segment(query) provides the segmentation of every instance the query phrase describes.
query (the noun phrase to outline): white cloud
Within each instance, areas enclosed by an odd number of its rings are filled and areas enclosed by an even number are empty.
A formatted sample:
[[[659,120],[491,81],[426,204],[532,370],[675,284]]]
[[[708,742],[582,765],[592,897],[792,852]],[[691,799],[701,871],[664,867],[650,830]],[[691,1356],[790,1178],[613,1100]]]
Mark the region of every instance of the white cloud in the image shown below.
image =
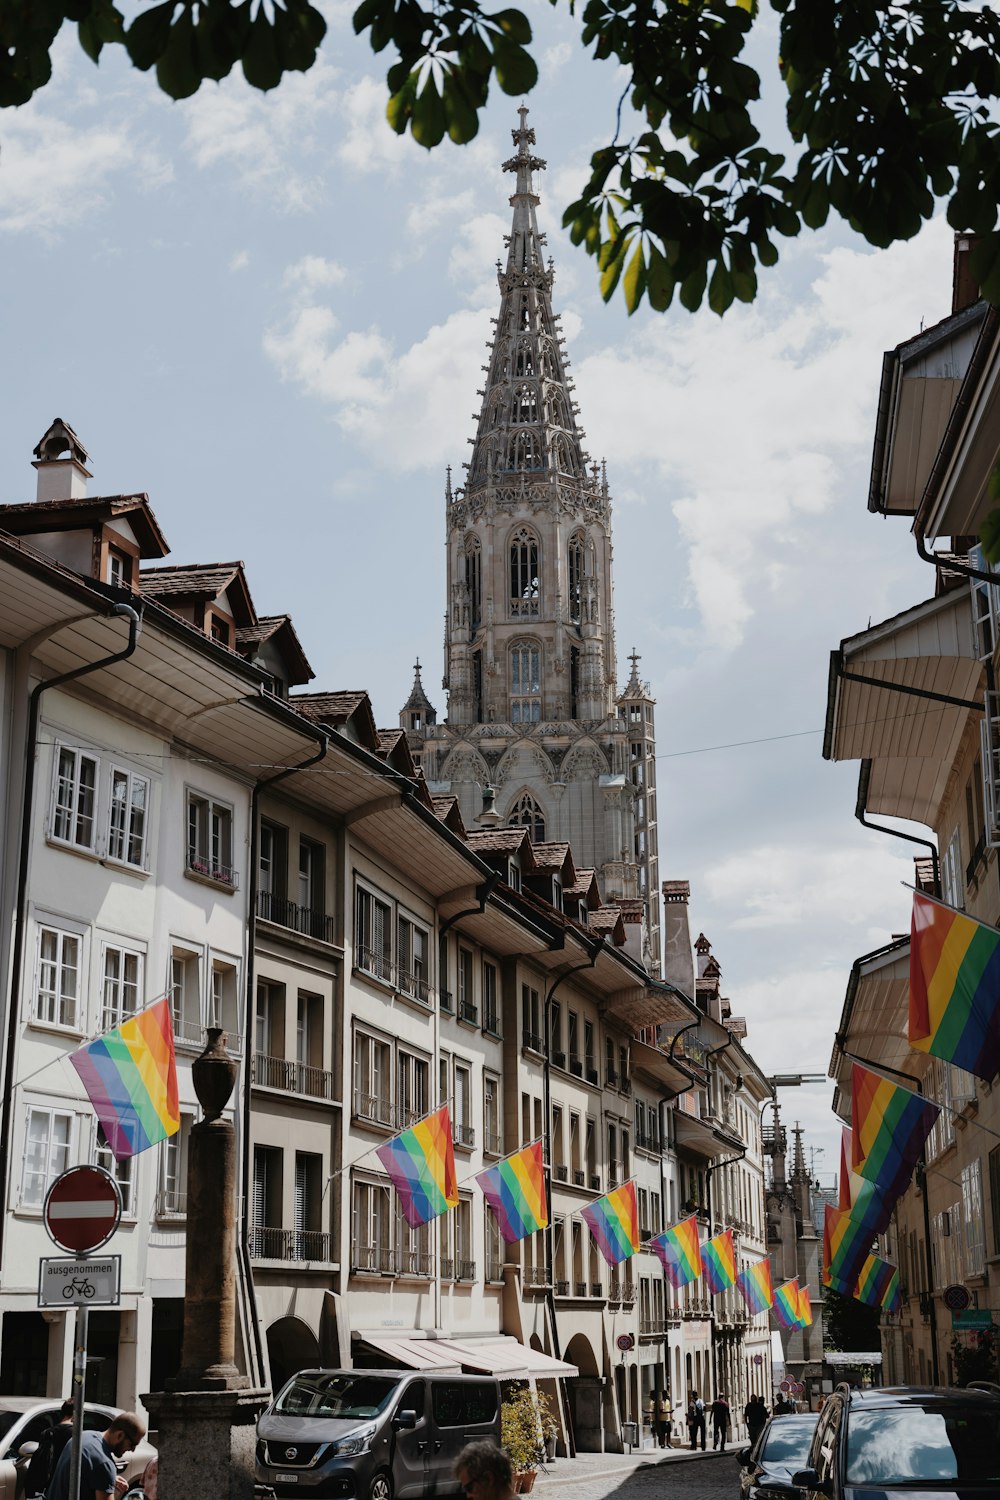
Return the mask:
[[[400,355],[376,325],[338,337],[338,321],[329,307],[310,306],[295,313],[284,329],[270,328],[264,338],[264,349],[284,379],[333,406],[338,424],[356,438],[372,459],[401,473],[443,464],[455,458],[455,414],[469,398],[486,319],[484,312],[457,312]]]
[[[312,209],[323,186],[324,127],[338,104],[334,84],[337,72],[321,53],[308,73],[288,73],[277,90],[265,94],[251,88],[236,71],[216,86],[206,82],[186,105],[187,146],[197,167],[202,170],[226,169],[242,187],[267,187],[270,205],[289,211]]]
[[[244,270],[250,264],[251,256],[248,250],[244,249],[235,253],[231,258],[229,262],[229,270],[232,272],[238,272]]]
[[[283,277],[283,285],[298,297],[307,299],[319,290],[342,284],[347,276],[347,271],[340,263],[314,255],[307,255],[287,268]]]
[[[367,75],[345,91],[342,103],[342,114],[346,122],[347,132],[336,153],[340,161],[356,172],[363,173],[394,171],[417,149],[409,135],[396,135],[386,120],[387,89],[384,81]]]
[[[566,65],[573,53],[574,49],[570,42],[563,40],[544,50],[541,56],[540,69],[541,79],[545,82],[552,82]]]
[[[101,212],[114,193],[116,178],[127,176],[132,184],[151,189],[171,180],[171,164],[143,143],[131,124],[91,123],[58,119],[33,101],[5,118],[0,176],[0,227],[10,232],[38,232],[51,236]]]
[[[703,876],[705,894],[723,910],[727,928],[734,929],[825,928],[835,912],[837,927],[863,928],[857,939],[875,946],[887,940],[893,929],[908,928],[909,895],[900,882],[913,880],[913,861],[872,844],[835,849],[801,840],[792,845],[760,845],[730,855],[709,864]]]

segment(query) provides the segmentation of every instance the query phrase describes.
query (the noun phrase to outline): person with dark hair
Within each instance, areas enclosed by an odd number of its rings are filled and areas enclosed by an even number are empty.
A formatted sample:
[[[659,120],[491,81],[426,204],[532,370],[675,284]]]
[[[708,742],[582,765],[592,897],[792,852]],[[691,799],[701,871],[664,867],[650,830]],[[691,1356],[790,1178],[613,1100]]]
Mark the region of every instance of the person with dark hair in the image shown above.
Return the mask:
[[[105,1432],[83,1431],[81,1438],[81,1476],[79,1500],[114,1500],[128,1489],[127,1481],[118,1475],[115,1461],[134,1449],[145,1436],[146,1428],[141,1418],[133,1412],[122,1412],[113,1418]],[[71,1488],[71,1468],[72,1446],[66,1442],[46,1492],[46,1500],[69,1500]]]
[[[710,1408],[712,1421],[713,1443],[713,1449],[719,1449],[724,1452],[730,1427],[730,1408],[724,1392],[719,1392]]]
[[[63,1448],[71,1439],[74,1408],[74,1401],[70,1398],[63,1402],[58,1412],[55,1422],[42,1433],[37,1447],[23,1472],[24,1480],[23,1494],[28,1497],[43,1496],[54,1471]]]
[[[754,1443],[766,1424],[769,1413],[761,1395],[755,1392],[750,1398],[744,1410],[744,1415],[748,1431],[750,1443]]]
[[[509,1455],[489,1440],[478,1440],[468,1443],[459,1453],[454,1466],[455,1475],[463,1489],[464,1494],[472,1500],[513,1500],[513,1468]]]

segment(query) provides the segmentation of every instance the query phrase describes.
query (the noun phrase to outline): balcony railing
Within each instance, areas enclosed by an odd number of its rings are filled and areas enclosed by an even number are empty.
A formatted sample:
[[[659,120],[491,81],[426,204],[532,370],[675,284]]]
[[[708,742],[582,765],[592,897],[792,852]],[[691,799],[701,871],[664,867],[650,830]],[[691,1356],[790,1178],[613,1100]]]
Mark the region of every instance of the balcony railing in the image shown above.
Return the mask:
[[[484,1006],[482,1025],[484,1031],[495,1036],[499,1034],[499,1022],[498,1013],[495,1005]]]
[[[556,1180],[560,1182],[567,1182],[568,1178],[568,1167],[564,1165],[558,1165],[553,1168]]]
[[[555,1295],[560,1296],[568,1296],[570,1287],[569,1281],[563,1280],[555,1282]]]
[[[396,987],[402,993],[426,1005],[430,1003],[430,987],[426,978],[399,967],[396,974]]]
[[[461,1021],[474,1025],[478,1024],[478,1008],[473,1002],[467,999],[460,999],[458,1015]]]
[[[523,1047],[540,1053],[543,1049],[543,1042],[540,1035],[525,1029],[522,1041]]]
[[[530,1286],[544,1287],[550,1285],[550,1277],[545,1267],[537,1266],[527,1266],[524,1271],[524,1285]]]
[[[387,1247],[353,1244],[351,1263],[353,1271],[366,1274],[391,1276],[397,1273],[397,1259],[395,1250]]]
[[[634,1303],[636,1294],[635,1284],[629,1282],[624,1282],[622,1289],[622,1299],[624,1303],[629,1304]]]
[[[440,1267],[440,1275],[442,1280],[453,1280],[455,1275],[455,1263],[453,1259],[449,1257],[442,1257],[439,1263]]]
[[[503,1145],[502,1136],[498,1130],[492,1129],[487,1126],[484,1132],[484,1151],[488,1154],[499,1156],[503,1154]]]
[[[612,1302],[621,1302],[621,1284],[617,1279],[612,1278],[609,1284],[608,1300]]]
[[[454,1007],[453,993],[446,989],[441,989],[439,992],[439,1007],[442,1012],[450,1014],[453,1013]]]
[[[599,1298],[603,1296],[603,1288],[601,1282],[592,1282],[590,1288],[591,1296]]]
[[[200,1019],[188,1019],[178,1015],[172,1009],[171,1016],[175,1046],[180,1047],[196,1047],[200,1050],[204,1048],[205,1042],[205,1029]]]
[[[644,1318],[640,1319],[640,1327],[639,1331],[641,1336],[662,1336],[665,1331],[665,1323],[663,1317],[657,1317],[653,1318]]]
[[[476,1264],[475,1260],[460,1259],[457,1263],[456,1279],[460,1281],[475,1281],[476,1277]]]
[[[538,598],[532,599],[512,598],[510,602],[510,618],[535,617],[539,616],[539,602]]]
[[[453,1139],[455,1146],[472,1150],[475,1145],[475,1127],[463,1123],[453,1125]]]
[[[574,1169],[573,1176],[574,1185],[582,1187],[585,1185],[586,1179],[586,1173],[581,1169]]]
[[[379,1094],[372,1094],[359,1090],[355,1090],[353,1111],[354,1117],[362,1121],[383,1126],[387,1128],[391,1127],[393,1122],[393,1112],[391,1103],[387,1097]]]
[[[332,1072],[308,1064],[281,1059],[255,1052],[253,1060],[253,1082],[260,1086],[277,1089],[288,1093],[322,1099],[334,1099],[334,1076]]]
[[[599,1173],[591,1173],[589,1180],[589,1185],[592,1191],[600,1191],[601,1187],[601,1178]]]
[[[391,983],[393,974],[393,966],[388,956],[382,951],[362,946],[358,946],[355,951],[355,959],[357,967],[361,970],[381,980]]]
[[[488,1282],[497,1283],[503,1282],[504,1278],[504,1271],[503,1264],[498,1262],[487,1262],[486,1273],[486,1278]]]
[[[575,1077],[582,1077],[583,1069],[583,1065],[582,1060],[579,1055],[571,1052],[569,1061],[570,1071]]]
[[[588,1288],[587,1282],[575,1282],[575,1295],[579,1298],[586,1297]]]
[[[182,1219],[186,1217],[187,1208],[186,1203],[186,1193],[172,1188],[162,1189],[157,1193],[155,1207],[155,1216],[157,1220],[168,1219]]]
[[[257,914],[260,918],[300,934],[329,943],[334,942],[334,919],[320,910],[305,907],[267,891],[259,891],[257,898]]]
[[[398,1254],[398,1273],[402,1276],[416,1278],[429,1279],[433,1276],[434,1258],[429,1252],[409,1249],[403,1249]]]
[[[314,1261],[329,1262],[331,1237],[328,1232],[289,1230],[265,1226],[250,1229],[251,1253],[254,1258],[277,1260],[285,1262]]]
[[[187,853],[186,867],[188,872],[225,886],[234,890],[238,888],[238,873],[233,867],[212,861],[189,849]]]

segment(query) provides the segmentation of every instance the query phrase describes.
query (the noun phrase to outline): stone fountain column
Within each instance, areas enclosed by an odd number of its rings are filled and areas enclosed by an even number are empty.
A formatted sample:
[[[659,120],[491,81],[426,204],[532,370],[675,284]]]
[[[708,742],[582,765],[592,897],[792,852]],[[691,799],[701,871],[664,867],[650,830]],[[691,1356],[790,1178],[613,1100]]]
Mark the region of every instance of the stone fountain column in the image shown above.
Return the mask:
[[[224,1032],[210,1027],[208,1046],[192,1066],[193,1082],[204,1117],[191,1128],[188,1148],[185,1295],[181,1369],[167,1391],[143,1395],[159,1454],[158,1490],[163,1495],[205,1495],[217,1500],[253,1500],[255,1423],[270,1393],[253,1389],[235,1366],[235,1322],[236,1137],[233,1123],[223,1115],[236,1081],[237,1065],[224,1046]]]

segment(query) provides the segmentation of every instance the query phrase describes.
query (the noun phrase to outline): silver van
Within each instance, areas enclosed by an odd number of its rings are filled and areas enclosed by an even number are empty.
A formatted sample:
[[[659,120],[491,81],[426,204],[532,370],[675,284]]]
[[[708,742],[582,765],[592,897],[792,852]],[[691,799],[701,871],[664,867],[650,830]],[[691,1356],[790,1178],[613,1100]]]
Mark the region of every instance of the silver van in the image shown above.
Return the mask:
[[[345,1370],[313,1369],[299,1372],[288,1381],[257,1421],[257,1482],[271,1487],[277,1496],[348,1497],[352,1500],[403,1500],[407,1497],[458,1494],[462,1491],[452,1472],[458,1455],[467,1442],[480,1439],[500,1440],[500,1391],[496,1378],[389,1370]]]

